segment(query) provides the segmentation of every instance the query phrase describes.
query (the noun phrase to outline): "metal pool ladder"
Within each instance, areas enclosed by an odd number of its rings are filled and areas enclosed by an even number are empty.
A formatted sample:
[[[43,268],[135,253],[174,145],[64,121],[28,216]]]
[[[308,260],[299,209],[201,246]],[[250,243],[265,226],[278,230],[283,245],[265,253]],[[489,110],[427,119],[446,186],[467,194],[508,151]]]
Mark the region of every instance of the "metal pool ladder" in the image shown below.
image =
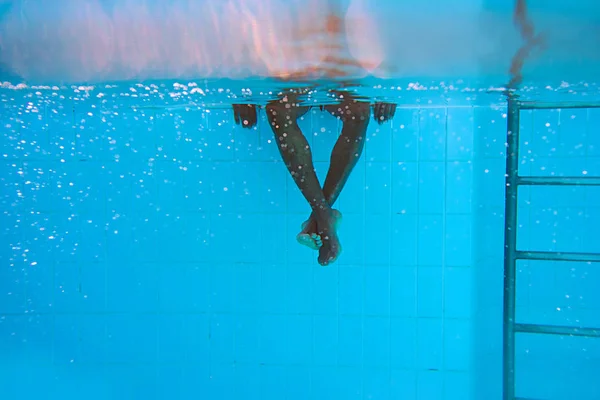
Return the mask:
[[[574,336],[593,337],[600,338],[600,327],[594,328],[587,328],[519,323],[515,322],[516,294],[516,265],[518,260],[574,261],[575,262],[600,262],[600,254],[592,253],[560,252],[530,251],[518,251],[517,246],[517,237],[518,187],[539,185],[552,186],[600,186],[600,177],[546,177],[520,176],[518,171],[519,161],[519,140],[520,110],[559,109],[581,109],[600,108],[600,104],[585,103],[563,103],[559,104],[528,102],[521,102],[513,97],[508,97],[507,132],[507,146],[505,202],[504,294],[503,327],[503,400],[534,400],[516,397],[515,378],[515,337],[517,333],[529,333]]]

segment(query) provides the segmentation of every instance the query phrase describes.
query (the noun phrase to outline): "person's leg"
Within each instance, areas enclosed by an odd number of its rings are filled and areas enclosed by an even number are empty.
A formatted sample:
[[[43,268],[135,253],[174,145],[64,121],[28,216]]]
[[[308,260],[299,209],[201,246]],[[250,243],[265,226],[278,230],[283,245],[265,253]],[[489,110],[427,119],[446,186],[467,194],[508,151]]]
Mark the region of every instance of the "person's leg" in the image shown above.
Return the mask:
[[[341,133],[332,151],[329,168],[323,188],[324,196],[330,207],[335,203],[360,157],[364,148],[365,136],[369,121],[370,111],[369,103],[360,101],[349,97],[338,105],[328,106],[324,108],[333,115],[341,119],[343,124]],[[318,223],[313,212],[307,221],[302,224],[302,231],[296,236],[299,243],[318,250],[321,244],[320,239],[313,234],[318,230]],[[335,228],[341,219],[341,213],[334,210]]]
[[[308,111],[308,107],[300,107],[293,96],[289,95],[279,100],[270,102],[266,109],[269,122],[273,130],[277,144],[283,160],[296,184],[310,205],[315,222],[316,229],[312,233],[315,240],[319,239],[322,245],[319,249],[319,255],[318,260],[321,265],[326,265],[335,261],[341,252],[341,247],[334,226],[334,217],[328,201],[322,190],[312,162],[312,154],[308,143],[298,125],[297,120]]]

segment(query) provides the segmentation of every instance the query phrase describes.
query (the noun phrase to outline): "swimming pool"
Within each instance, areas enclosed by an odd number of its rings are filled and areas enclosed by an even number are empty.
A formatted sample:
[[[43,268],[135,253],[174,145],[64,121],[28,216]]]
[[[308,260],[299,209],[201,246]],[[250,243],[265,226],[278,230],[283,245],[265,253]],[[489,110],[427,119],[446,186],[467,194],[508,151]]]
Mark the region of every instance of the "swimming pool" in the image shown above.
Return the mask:
[[[600,340],[596,328],[600,327],[600,308],[597,229],[600,221],[600,190],[589,177],[600,177],[600,93],[595,59],[588,48],[593,41],[593,23],[580,49],[589,51],[581,60],[560,59],[564,54],[554,48],[555,69],[547,70],[547,60],[533,59],[529,77],[508,104],[503,85],[510,58],[493,54],[482,60],[478,51],[452,56],[459,47],[408,61],[404,76],[426,64],[430,69],[418,78],[366,77],[348,90],[370,100],[398,103],[394,118],[382,125],[370,120],[363,153],[336,205],[345,215],[339,229],[344,250],[335,264],[319,266],[315,251],[299,245],[294,238],[311,211],[282,163],[264,108],[282,88],[282,82],[266,79],[242,79],[237,66],[223,72],[236,79],[152,79],[156,70],[137,71],[143,80],[116,79],[124,66],[116,61],[101,83],[54,83],[88,81],[98,64],[81,64],[65,69],[69,52],[56,45],[56,57],[34,66],[27,57],[44,50],[39,43],[21,57],[0,57],[0,127],[1,210],[0,269],[0,389],[6,398],[87,399],[499,399],[510,395],[539,399],[600,399]],[[315,169],[323,182],[341,122],[315,106],[298,122],[311,145]],[[248,130],[234,123],[232,103],[259,103],[258,125]],[[515,264],[515,321],[510,319],[511,302],[503,318],[503,302],[514,294],[502,277]],[[327,84],[313,88],[304,99],[310,105],[332,104]],[[35,12],[72,16],[79,6],[64,0],[65,15],[43,6]],[[500,5],[463,3],[467,11],[496,10]],[[578,17],[598,7],[584,1],[571,15]],[[506,182],[522,185],[514,202]],[[518,132],[507,151],[507,130]],[[98,2],[89,1],[87,12],[97,13]],[[128,2],[131,11],[142,3]],[[537,329],[558,334],[530,333]],[[15,17],[8,6],[5,18]]]

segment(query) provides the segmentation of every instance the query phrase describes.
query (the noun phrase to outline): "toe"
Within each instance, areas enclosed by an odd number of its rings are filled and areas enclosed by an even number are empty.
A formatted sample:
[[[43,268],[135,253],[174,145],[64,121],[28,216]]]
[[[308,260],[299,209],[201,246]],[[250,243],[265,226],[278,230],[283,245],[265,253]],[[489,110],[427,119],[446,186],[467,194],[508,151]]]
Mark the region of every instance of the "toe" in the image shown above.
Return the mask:
[[[320,248],[319,247],[315,241],[311,236],[311,235],[305,233],[301,233],[297,235],[296,239],[298,243],[302,245],[310,248],[314,250],[318,250]]]
[[[311,237],[317,246],[320,247],[323,245],[322,239],[321,239],[320,235],[314,234]]]

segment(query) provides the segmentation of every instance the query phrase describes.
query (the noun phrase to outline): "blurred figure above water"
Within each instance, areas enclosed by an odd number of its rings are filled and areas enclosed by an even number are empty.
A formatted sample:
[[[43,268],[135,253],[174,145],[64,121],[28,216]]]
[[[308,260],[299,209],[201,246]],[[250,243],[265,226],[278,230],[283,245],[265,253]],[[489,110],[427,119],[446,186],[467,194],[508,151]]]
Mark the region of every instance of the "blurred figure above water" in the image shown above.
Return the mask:
[[[286,79],[359,78],[369,75],[378,78],[427,80],[469,79],[474,82],[491,78],[491,84],[504,84],[509,80],[512,58],[522,47],[524,36],[515,27],[513,2],[496,2],[493,7],[473,1],[441,2],[370,0],[175,0],[46,0],[31,1],[0,0],[0,78],[16,76],[29,83],[91,83],[156,79],[229,78],[239,80],[255,77],[278,77]],[[597,2],[579,1],[566,8],[561,0],[548,0],[543,7],[529,10],[529,18],[536,31],[544,34],[545,49],[531,54],[523,71],[523,80],[544,85],[550,82],[595,80],[599,66],[600,8]]]
[[[49,7],[49,2],[16,2],[6,12],[0,24],[0,61],[25,78],[68,79],[74,81],[186,77],[221,77],[240,78],[252,76],[266,76],[290,79],[333,78],[353,76],[359,78],[368,74],[383,61],[383,53],[378,43],[374,20],[369,17],[367,0],[352,0],[348,7],[333,6],[319,0],[292,0],[283,2],[278,0],[178,0],[166,2],[145,0],[127,0],[109,3],[101,0],[61,0],[56,7]]]

